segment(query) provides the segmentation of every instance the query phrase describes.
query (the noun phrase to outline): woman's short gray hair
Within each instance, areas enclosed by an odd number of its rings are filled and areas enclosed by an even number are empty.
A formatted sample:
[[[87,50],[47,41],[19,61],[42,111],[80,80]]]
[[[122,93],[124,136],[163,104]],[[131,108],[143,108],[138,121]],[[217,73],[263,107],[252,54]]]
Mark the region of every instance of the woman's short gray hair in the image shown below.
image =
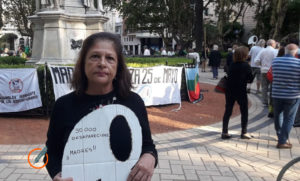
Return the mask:
[[[264,39],[260,39],[257,44],[258,46],[263,47],[265,46],[266,41]]]

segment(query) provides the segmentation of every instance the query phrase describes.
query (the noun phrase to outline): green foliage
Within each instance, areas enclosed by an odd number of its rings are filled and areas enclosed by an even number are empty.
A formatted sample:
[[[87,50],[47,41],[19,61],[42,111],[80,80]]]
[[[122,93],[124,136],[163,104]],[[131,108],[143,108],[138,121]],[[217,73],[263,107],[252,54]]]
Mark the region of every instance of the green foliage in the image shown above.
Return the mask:
[[[217,27],[211,24],[205,24],[204,26],[206,29],[206,39],[207,39],[206,41],[208,45],[215,44],[217,44],[217,40],[216,38],[218,35],[218,31]]]
[[[43,107],[42,107],[44,115],[50,115],[51,112],[53,108],[55,102],[55,98],[54,93],[52,80],[50,71],[47,66],[46,71],[46,80],[45,79],[45,66],[39,66],[37,69],[38,78],[39,84],[39,88],[40,90],[42,103]],[[46,85],[45,86],[45,81],[46,83]]]
[[[123,3],[120,7],[121,13],[123,14],[123,18],[126,19],[126,27],[128,31],[148,31],[152,33],[158,33],[165,43],[168,45],[171,38],[175,39],[178,44],[182,45],[182,49],[186,47],[193,41],[194,21],[194,11],[191,5],[191,0],[147,0],[143,1],[139,0],[131,0]]]
[[[162,65],[177,66],[180,64],[187,63],[193,63],[193,60],[191,59],[179,57],[174,58],[166,57],[127,57],[126,59],[126,63],[128,67],[148,67]]]
[[[264,3],[266,4],[261,4],[258,8],[260,9],[258,13],[254,15],[257,22],[256,28],[253,30],[254,34],[258,36],[260,38],[268,39],[270,34],[271,28],[272,28],[270,24],[271,16],[272,9],[271,8],[269,5],[270,4]]]
[[[122,0],[102,0],[103,6],[107,7],[111,9],[118,9],[119,10],[122,4],[122,2],[121,4]]]
[[[0,64],[4,64],[15,65],[24,65],[26,61],[26,59],[20,57],[12,56],[8,56],[4,57],[0,57]]]
[[[253,32],[261,38],[267,39],[271,38],[275,39],[279,41],[282,37],[287,35],[291,33],[294,33],[298,31],[299,20],[300,2],[299,0],[261,0],[257,3],[257,7],[255,15],[255,19],[257,23],[256,27]]]
[[[222,59],[226,59],[229,52],[222,51],[220,52],[221,54]]]
[[[225,35],[224,40],[227,41],[233,42],[235,39],[239,39],[243,36],[244,30],[243,25],[242,25],[238,22],[234,22],[232,23],[228,23],[224,26],[223,31],[224,33],[228,31],[227,35]],[[235,31],[237,31],[238,32],[236,36]]]
[[[283,36],[287,36],[288,34],[298,32],[300,27],[299,26],[300,18],[299,14],[300,10],[300,1],[298,0],[296,0],[289,3],[288,8],[284,22],[282,27],[285,27],[281,29],[281,35]]]
[[[33,32],[31,28],[27,17],[34,14],[35,6],[35,0],[2,0],[3,3],[5,7],[5,9],[3,9],[3,13],[6,19],[7,20],[14,25],[15,25],[22,36],[31,36],[32,38]]]
[[[0,64],[0,69],[3,68],[34,68],[34,66],[30,65],[20,65],[22,64],[17,65],[5,64]]]
[[[0,30],[3,26],[3,17],[2,19],[3,15],[3,6],[2,8],[3,2],[2,1],[4,0],[0,0]]]

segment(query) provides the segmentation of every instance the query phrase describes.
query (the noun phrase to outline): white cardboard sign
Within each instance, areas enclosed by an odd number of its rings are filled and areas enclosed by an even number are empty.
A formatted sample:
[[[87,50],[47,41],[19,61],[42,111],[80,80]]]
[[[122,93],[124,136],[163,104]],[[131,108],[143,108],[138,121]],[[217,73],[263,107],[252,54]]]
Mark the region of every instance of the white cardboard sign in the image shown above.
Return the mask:
[[[62,178],[73,177],[73,181],[125,181],[130,173],[131,169],[136,163],[140,157],[142,146],[142,134],[140,125],[135,113],[125,106],[117,104],[113,104],[105,106],[94,111],[84,117],[76,124],[69,137],[65,147],[62,163]],[[129,148],[122,149],[122,145],[129,145]],[[118,153],[124,154],[122,156],[118,155]]]

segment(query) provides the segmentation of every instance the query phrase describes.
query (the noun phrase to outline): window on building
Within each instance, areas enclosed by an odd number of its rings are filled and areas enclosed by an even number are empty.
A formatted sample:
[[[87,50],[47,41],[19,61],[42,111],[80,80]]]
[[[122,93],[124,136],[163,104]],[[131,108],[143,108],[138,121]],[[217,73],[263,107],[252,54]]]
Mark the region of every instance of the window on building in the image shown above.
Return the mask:
[[[24,38],[20,38],[19,40],[19,44],[20,46],[24,46],[25,44]]]
[[[209,15],[209,10],[210,9],[206,8],[204,10],[204,15],[207,16]]]
[[[129,41],[133,41],[134,36],[129,36]]]

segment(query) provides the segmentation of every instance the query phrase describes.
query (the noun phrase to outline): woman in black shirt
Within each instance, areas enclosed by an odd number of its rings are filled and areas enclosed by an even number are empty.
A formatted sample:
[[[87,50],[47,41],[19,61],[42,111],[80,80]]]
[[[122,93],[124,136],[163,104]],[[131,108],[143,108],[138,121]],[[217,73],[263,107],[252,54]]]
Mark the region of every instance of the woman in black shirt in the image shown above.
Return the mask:
[[[140,158],[129,174],[127,181],[136,180],[151,180],[152,175],[157,162],[157,152],[152,139],[146,109],[143,100],[136,94],[130,91],[131,87],[131,79],[122,54],[122,46],[118,37],[114,34],[101,32],[93,34],[86,38],[81,49],[78,60],[76,64],[72,82],[72,86],[75,91],[60,98],[56,101],[51,118],[47,136],[47,140],[46,145],[48,149],[47,153],[49,157],[48,163],[46,167],[51,177],[55,181],[63,181],[72,180],[72,178],[61,178],[62,164],[62,160],[65,146],[72,131],[75,125],[84,117],[95,110],[110,104],[119,104],[128,108],[135,114],[141,127],[142,137],[142,146]],[[124,128],[119,123],[116,137],[114,137],[118,144],[117,147],[121,157],[124,157],[124,150],[128,150],[128,145],[122,141],[120,135],[124,135]]]
[[[235,101],[237,101],[240,107],[241,117],[241,127],[242,125],[241,138],[244,139],[250,139],[251,135],[247,133],[248,113],[248,104],[247,93],[246,89],[247,83],[253,82],[254,77],[252,74],[250,65],[246,61],[248,54],[248,48],[243,46],[242,47],[238,47],[235,51],[233,55],[233,63],[229,67],[228,75],[227,84],[225,95],[226,99],[225,112],[223,118],[223,126],[221,138],[224,139],[228,139],[232,137],[228,133],[228,125],[229,121]]]

